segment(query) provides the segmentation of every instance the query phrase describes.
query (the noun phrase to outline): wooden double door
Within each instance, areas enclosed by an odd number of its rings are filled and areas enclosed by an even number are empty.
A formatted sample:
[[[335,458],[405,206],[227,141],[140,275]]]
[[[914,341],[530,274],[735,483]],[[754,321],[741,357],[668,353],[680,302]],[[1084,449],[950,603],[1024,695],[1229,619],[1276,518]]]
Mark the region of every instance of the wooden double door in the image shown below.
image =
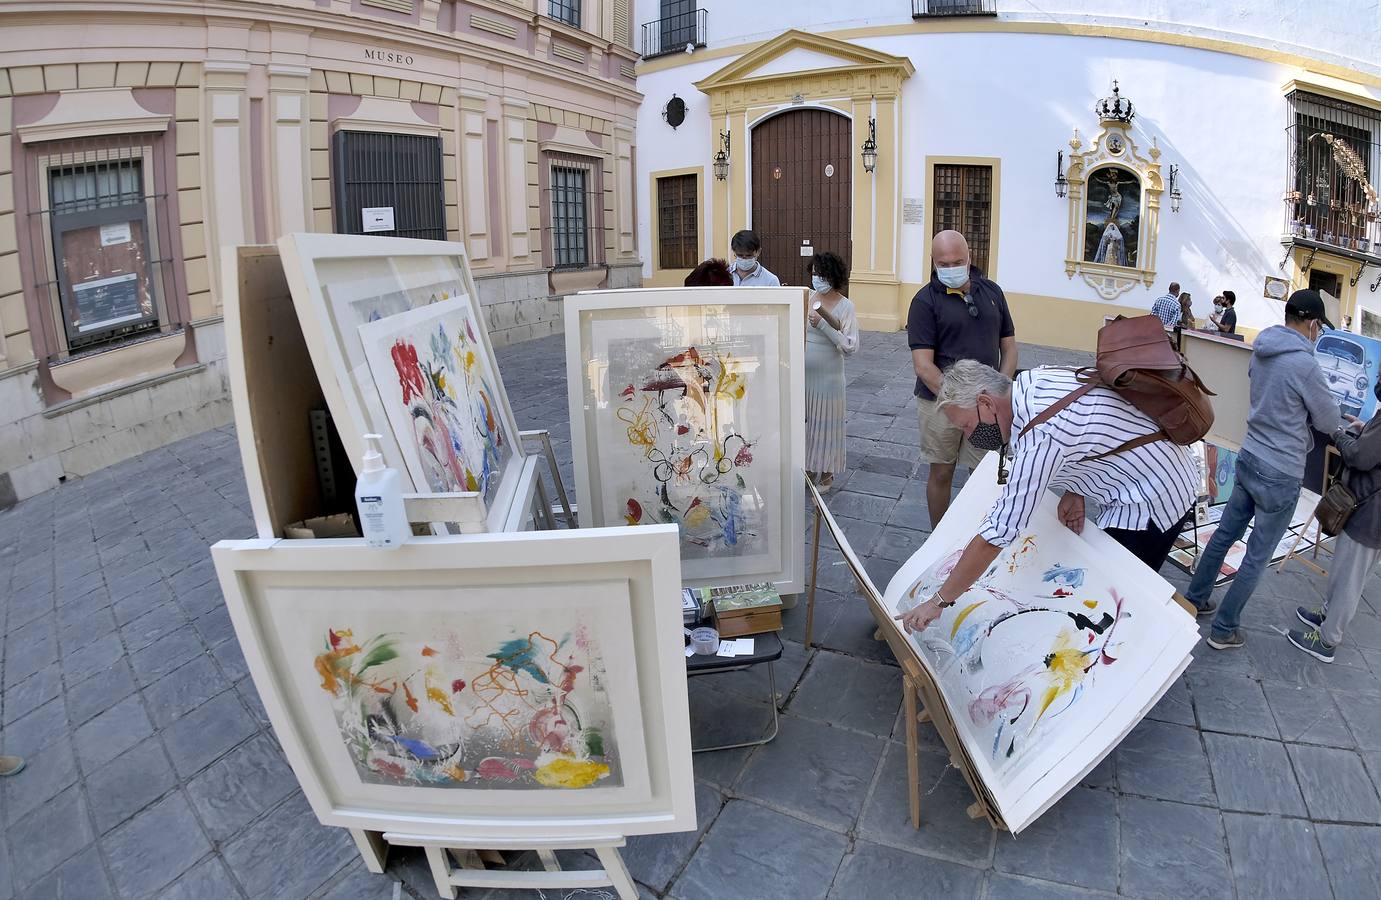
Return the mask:
[[[751,176],[752,226],[763,242],[761,262],[787,285],[810,285],[809,258],[810,252],[829,251],[837,254],[851,267],[851,249],[853,140],[851,119],[824,109],[793,109],[769,119],[753,128]]]

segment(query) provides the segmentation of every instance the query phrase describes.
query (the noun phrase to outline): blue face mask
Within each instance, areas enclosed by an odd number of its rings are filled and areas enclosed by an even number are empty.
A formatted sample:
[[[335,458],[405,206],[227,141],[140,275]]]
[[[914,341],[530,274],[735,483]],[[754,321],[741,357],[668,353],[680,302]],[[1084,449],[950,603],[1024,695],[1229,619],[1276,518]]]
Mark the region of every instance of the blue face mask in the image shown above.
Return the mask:
[[[754,269],[757,265],[757,258],[752,258],[736,257],[734,263],[737,270],[741,273],[747,273]]]
[[[827,280],[817,275],[812,275],[812,284],[813,290],[817,293],[824,293],[830,290],[832,286]]]
[[[950,288],[960,288],[970,280],[969,266],[955,266],[953,267],[937,267],[936,272],[941,283]]]

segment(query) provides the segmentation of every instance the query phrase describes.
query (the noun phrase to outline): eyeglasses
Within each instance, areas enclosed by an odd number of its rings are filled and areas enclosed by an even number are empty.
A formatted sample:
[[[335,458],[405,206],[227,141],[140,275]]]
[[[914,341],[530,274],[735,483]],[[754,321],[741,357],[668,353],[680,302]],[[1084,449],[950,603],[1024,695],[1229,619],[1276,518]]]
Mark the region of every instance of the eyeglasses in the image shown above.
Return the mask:
[[[963,298],[966,305],[968,314],[971,318],[978,318],[979,311],[977,306],[970,293],[964,293]]]

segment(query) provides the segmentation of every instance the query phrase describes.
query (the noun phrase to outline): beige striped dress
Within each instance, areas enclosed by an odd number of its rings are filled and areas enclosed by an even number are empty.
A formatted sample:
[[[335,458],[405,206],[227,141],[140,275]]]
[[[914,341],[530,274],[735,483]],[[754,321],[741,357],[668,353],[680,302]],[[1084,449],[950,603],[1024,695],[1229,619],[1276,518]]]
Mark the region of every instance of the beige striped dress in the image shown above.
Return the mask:
[[[806,443],[805,466],[809,472],[841,474],[846,466],[845,423],[846,411],[844,357],[855,352],[859,345],[859,333],[855,309],[849,298],[841,297],[831,313],[840,323],[842,330],[836,330],[822,319],[816,326],[807,325],[805,363]],[[812,305],[818,297],[813,293],[808,302]]]

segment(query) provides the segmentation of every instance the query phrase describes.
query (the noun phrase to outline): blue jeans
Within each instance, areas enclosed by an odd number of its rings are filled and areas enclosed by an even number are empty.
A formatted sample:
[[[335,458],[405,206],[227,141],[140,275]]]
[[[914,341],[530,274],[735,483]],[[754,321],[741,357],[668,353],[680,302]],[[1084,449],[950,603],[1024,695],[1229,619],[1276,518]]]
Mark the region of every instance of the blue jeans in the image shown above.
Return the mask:
[[[1269,563],[1275,548],[1289,525],[1301,490],[1301,477],[1286,475],[1264,465],[1248,452],[1241,452],[1237,458],[1234,487],[1216,530],[1199,560],[1186,597],[1201,609],[1206,606],[1226,553],[1241,537],[1250,522],[1255,521],[1244,558],[1212,623],[1211,635],[1220,638],[1226,637],[1238,628],[1242,611]]]

